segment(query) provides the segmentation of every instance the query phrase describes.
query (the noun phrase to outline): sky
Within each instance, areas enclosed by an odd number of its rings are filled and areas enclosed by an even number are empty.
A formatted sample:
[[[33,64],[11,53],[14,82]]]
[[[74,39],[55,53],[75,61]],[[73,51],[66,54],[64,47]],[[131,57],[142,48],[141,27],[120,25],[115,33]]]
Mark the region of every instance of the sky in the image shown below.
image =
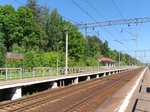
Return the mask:
[[[137,18],[150,17],[150,0],[38,0],[38,4],[43,5],[49,6],[51,11],[57,8],[61,16],[65,19],[72,22],[73,24],[82,23],[92,23],[108,21],[113,20],[120,20],[124,19]],[[91,35],[95,35],[99,37],[102,41],[106,41],[106,39],[109,43],[109,47],[113,50],[115,49],[124,53],[127,53],[138,59],[139,59],[143,62],[150,62],[150,40],[149,36],[150,30],[150,25],[149,21],[141,24],[132,24],[128,25],[128,24],[113,26],[100,27],[90,28],[87,30],[87,34],[93,36]],[[16,11],[19,6],[24,5],[25,5],[27,1],[25,0],[0,0],[0,5],[3,5],[10,4],[16,8]],[[84,30],[80,30],[83,34],[84,36],[85,34],[85,30],[83,29]]]

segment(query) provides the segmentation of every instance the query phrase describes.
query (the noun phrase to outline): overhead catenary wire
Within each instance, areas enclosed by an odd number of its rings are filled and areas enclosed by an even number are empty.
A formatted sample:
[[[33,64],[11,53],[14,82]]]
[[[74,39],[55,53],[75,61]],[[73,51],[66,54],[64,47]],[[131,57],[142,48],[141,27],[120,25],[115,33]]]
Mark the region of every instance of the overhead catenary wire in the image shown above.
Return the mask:
[[[121,32],[125,31],[126,32],[134,36],[136,36],[136,35],[128,31],[123,28],[122,28]],[[132,38],[132,40],[133,40],[133,39]]]
[[[22,5],[25,6],[25,4],[17,0],[12,0],[15,1],[17,3]]]
[[[112,2],[118,13],[121,17],[123,19],[125,19],[123,15],[120,10],[116,4],[114,0],[112,0]],[[130,29],[130,24],[128,24],[129,29],[131,36],[132,34],[132,39],[135,40],[135,44],[137,48],[139,48],[137,44],[135,36],[132,32],[131,27]]]
[[[89,3],[89,7],[90,5],[95,11],[96,12],[97,12],[100,17],[102,17],[105,21],[109,21],[98,11],[100,10],[96,10],[98,9],[94,7],[88,0],[84,0],[88,5]],[[116,39],[114,39],[118,41],[117,42],[118,42],[123,45],[123,46],[127,48],[128,47],[123,44],[123,43]],[[115,26],[111,26],[118,32],[120,32],[115,28],[113,27]],[[119,33],[119,34],[120,34],[121,33]]]
[[[137,48],[139,49],[139,47],[137,43],[137,41],[138,35],[140,31],[140,27],[139,26],[139,30],[137,30],[135,38],[135,43]]]
[[[96,27],[106,26],[119,25],[134,24],[145,23],[146,22],[150,22],[150,17],[145,17],[141,18],[132,18],[126,19],[116,20],[106,21],[100,22],[90,23],[86,23],[86,26],[87,28]],[[85,28],[85,24],[77,24],[77,25],[80,29],[84,29]]]
[[[138,25],[137,27],[136,36],[135,34],[136,37],[136,41],[138,38],[138,36],[140,32],[140,29],[142,25],[141,23],[138,28]]]
[[[85,10],[78,4],[73,0],[71,0],[73,4],[74,4],[81,10],[89,17],[95,22],[97,23],[96,19],[94,18]],[[106,32],[113,36],[110,32],[105,30]],[[84,25],[87,30],[86,25],[86,24],[84,24]],[[103,26],[102,28],[104,29]]]
[[[95,22],[98,23],[96,19],[94,18],[92,17],[94,16],[92,16],[86,11],[78,4],[73,0],[71,0],[73,4],[74,4],[81,10],[88,16]],[[116,40],[118,39],[110,32],[102,26],[99,26],[112,37]],[[118,41],[121,45],[122,45],[122,43]],[[128,50],[127,46],[126,47]],[[124,44],[123,46],[125,46]],[[85,25],[85,27],[86,27],[86,26]]]
[[[89,3],[89,6],[93,8],[95,12],[97,12],[98,15],[106,21],[108,21],[106,17],[104,17],[104,16],[96,7],[92,5],[93,4],[88,1],[89,0],[84,0],[88,5]],[[112,27],[116,30],[113,26]]]
[[[120,10],[116,4],[114,0],[112,0],[112,2],[115,8],[122,19],[125,19],[123,15]],[[128,24],[129,30],[130,30],[130,34],[134,37],[134,36],[130,27],[130,24]]]
[[[87,0],[83,0],[92,7],[95,11],[96,12],[105,20],[107,21],[107,20],[95,7]]]
[[[135,39],[134,33],[133,35],[131,28],[129,23],[128,26],[131,36],[132,34],[132,39]]]
[[[102,17],[105,21],[109,21],[99,12],[99,10],[92,5],[88,0],[83,0],[92,7],[95,11],[96,12],[97,12],[100,17]],[[118,32],[120,32],[115,28],[113,27],[115,26],[111,26]],[[118,42],[120,41],[118,40],[117,40]],[[121,44],[123,44],[122,42]],[[121,33],[119,33],[119,34],[120,34]]]
[[[85,11],[85,12],[89,17],[90,16],[91,19],[95,21],[96,23],[96,20],[91,16],[90,15],[89,13],[84,10],[83,8],[82,7],[78,6],[82,9],[83,9],[83,11]],[[73,22],[74,23],[79,24],[79,23],[67,17],[63,16],[62,17],[67,19],[68,20]],[[114,38],[117,39],[111,34],[112,33],[106,30],[106,29],[102,27],[106,32]],[[24,6],[27,6],[21,2],[20,2],[16,0],[13,0],[16,2]],[[71,0],[73,1],[75,0]],[[77,5],[78,5],[78,4],[77,3]]]
[[[96,31],[98,37],[101,39],[106,41],[107,40],[103,38],[99,33],[99,31]],[[117,47],[115,46],[114,46],[110,41],[109,44],[115,48]]]
[[[150,56],[150,49],[145,49],[147,50],[143,49],[139,50],[140,49],[137,49],[133,50],[120,50],[125,53],[130,53],[130,55],[131,55],[137,59],[140,58],[142,59],[138,59],[141,60],[143,63],[145,59]],[[141,58],[142,56],[143,58],[144,59]]]
[[[123,15],[118,7],[114,1],[115,0],[112,0],[112,2],[119,15],[120,15],[122,19],[125,19]],[[130,28],[130,30],[130,34],[132,35],[133,34],[131,30]],[[128,24],[129,29],[130,27],[130,24]]]
[[[62,17],[76,24],[81,24],[76,21],[65,16],[60,15],[62,16]]]
[[[115,2],[113,1],[115,0],[112,0],[112,2],[114,6],[118,12],[122,19],[125,19],[119,8],[117,6]]]
[[[85,10],[78,4],[73,0],[71,0],[73,4],[74,4],[81,10],[94,21],[96,22],[96,19],[94,18]]]

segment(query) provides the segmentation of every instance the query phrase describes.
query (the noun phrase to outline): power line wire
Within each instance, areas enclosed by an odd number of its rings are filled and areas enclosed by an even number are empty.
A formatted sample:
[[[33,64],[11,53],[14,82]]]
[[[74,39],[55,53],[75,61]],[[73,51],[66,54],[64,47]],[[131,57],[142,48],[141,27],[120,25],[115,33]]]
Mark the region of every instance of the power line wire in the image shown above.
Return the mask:
[[[74,23],[79,24],[79,23],[67,17],[61,15],[62,17]]]
[[[19,1],[15,0],[14,0],[15,2],[24,6],[25,6],[25,4]]]
[[[108,21],[96,8],[87,0],[84,1],[91,6],[95,11],[96,12],[98,13],[100,17],[101,17],[105,20]],[[112,26],[117,32],[118,32],[117,29]]]
[[[138,29],[138,25],[136,29],[137,29],[136,33],[135,37],[136,35],[136,41],[137,41],[140,31],[140,29],[142,25],[143,24],[140,24]]]
[[[73,3],[81,10],[94,21],[97,22],[95,18],[94,18],[86,11],[78,4],[73,0],[71,0],[72,2]]]
[[[89,7],[90,5],[95,11],[96,12],[98,13],[100,17],[102,17],[104,20],[109,21],[95,8],[88,0],[84,0],[88,5],[89,3]],[[118,33],[119,31],[117,29],[112,26]],[[117,40],[118,41],[119,43],[119,40]],[[122,44],[123,44],[124,43],[122,43]],[[121,43],[121,42],[120,42],[120,43]]]
[[[77,6],[87,15],[94,21],[97,23],[96,19],[94,18],[86,11],[79,5],[73,0],[70,0]],[[104,30],[115,39],[116,39],[112,33],[107,30],[103,27],[101,26],[103,29]],[[79,24],[79,23],[75,21],[64,16],[61,16],[69,20],[70,21],[74,22],[75,23]],[[24,6],[26,5],[24,4],[23,3],[16,0],[13,0],[16,2]],[[122,43],[120,41],[119,43],[122,45]],[[90,5],[94,8],[92,5],[92,4]],[[102,16],[100,13],[99,14]],[[87,2],[88,2],[88,1],[87,0]],[[96,10],[96,9],[95,8],[95,10]],[[98,13],[98,10],[97,11]],[[103,16],[103,18],[104,18],[104,17]]]
[[[87,0],[83,0],[92,7],[95,11],[96,12],[105,20],[107,21],[107,20],[95,7]]]
[[[112,0],[112,2],[119,15],[120,15],[122,19],[125,19],[123,15],[118,7],[114,1],[115,0]],[[132,34],[133,40],[134,38],[134,33],[133,35],[132,31],[130,27],[130,24],[128,24],[128,25],[130,32],[131,36]]]
[[[112,0],[112,2],[118,13],[122,19],[125,19],[123,15],[118,7],[114,1],[115,0]],[[130,24],[128,24],[130,35],[131,33],[133,40],[135,36],[132,32],[131,27],[130,29]],[[138,48],[137,42],[136,45]]]
[[[67,17],[60,15],[64,18],[65,18],[70,21],[74,23],[79,24],[79,23]],[[15,0],[12,0],[19,4],[24,5],[22,6],[26,6],[26,5],[19,1]]]
[[[97,23],[98,23],[95,18],[94,18],[86,11],[78,4],[73,0],[70,0],[80,9],[88,16],[94,21]],[[116,40],[118,39],[110,32],[106,29],[104,27],[100,26],[104,31],[105,31]],[[104,18],[101,13],[100,14],[99,12],[95,7],[86,0],[85,1],[89,4],[90,4],[90,6],[94,8],[95,11],[99,13],[100,15],[101,16]],[[124,44],[119,41],[116,42],[119,42],[121,45],[126,46],[124,45],[123,45]],[[129,49],[127,47],[127,46],[125,48]]]
[[[89,17],[95,22],[97,23],[96,19],[94,18],[86,11],[78,4],[73,0],[71,0],[73,4],[74,4],[81,10]],[[112,34],[101,26],[106,32],[109,32],[107,33],[113,36]]]
[[[117,6],[115,2],[113,1],[115,0],[112,0],[112,2],[119,14],[122,18],[123,19],[125,19],[119,8]]]

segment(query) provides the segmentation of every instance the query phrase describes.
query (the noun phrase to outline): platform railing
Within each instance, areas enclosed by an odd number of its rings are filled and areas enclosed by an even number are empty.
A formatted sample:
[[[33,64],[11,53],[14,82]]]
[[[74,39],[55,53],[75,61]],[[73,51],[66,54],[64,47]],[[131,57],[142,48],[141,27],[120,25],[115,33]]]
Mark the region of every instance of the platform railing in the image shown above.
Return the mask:
[[[14,80],[17,79],[31,78],[42,77],[50,76],[65,75],[65,68],[63,67],[53,68],[55,67],[35,67],[33,68],[0,68],[0,81]],[[95,66],[89,66],[87,67],[68,67],[68,75],[73,75],[81,73],[88,73],[100,71],[104,71],[114,69],[118,69],[116,68],[120,69],[117,67],[103,67],[99,66],[101,67]],[[126,67],[119,67],[122,68],[128,68]]]

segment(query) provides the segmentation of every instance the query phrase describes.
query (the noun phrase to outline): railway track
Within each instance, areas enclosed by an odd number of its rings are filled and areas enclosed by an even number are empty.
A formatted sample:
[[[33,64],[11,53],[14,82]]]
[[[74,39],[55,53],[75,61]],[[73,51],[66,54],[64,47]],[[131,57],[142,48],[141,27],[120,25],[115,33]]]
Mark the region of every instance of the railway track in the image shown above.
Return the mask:
[[[45,112],[49,111],[54,112],[59,112],[66,111],[64,112],[77,111],[84,111],[82,110],[88,111],[86,110],[90,111],[92,110],[102,103],[102,102],[116,91],[129,81],[136,75],[143,70],[143,68],[139,68],[141,69],[138,69],[121,73],[119,74],[121,75],[113,75],[110,77],[106,78],[102,78],[98,80],[95,80],[86,82],[76,85],[71,86],[64,88],[57,89],[53,90],[49,90],[21,99],[0,104],[0,112],[2,111],[7,112],[7,111],[12,112],[10,111],[17,112],[26,111],[30,112],[34,111],[35,112],[41,112],[45,111]]]
[[[7,106],[9,109],[9,107],[13,108],[12,104],[13,106],[14,104],[16,108],[17,106],[20,107],[20,105],[26,106],[30,105],[28,106],[32,106],[29,104],[31,103],[35,103],[34,104],[39,101],[39,100],[43,100],[45,98],[45,99],[50,98],[61,97],[62,95],[70,93],[74,91],[75,90],[81,89],[86,87],[87,86],[92,85],[90,84],[95,85],[98,83],[103,83],[108,79],[106,78],[103,80],[99,80],[92,82],[94,81],[88,81],[90,82],[85,85],[84,83],[81,83],[79,87],[75,86],[70,86],[65,88],[67,88],[67,91],[64,91],[62,87],[62,89],[50,90],[49,90],[36,94],[30,96],[25,98],[19,99],[15,101],[11,101],[6,103],[6,104],[4,103],[0,104],[0,110],[4,109],[5,108],[6,110]],[[35,101],[33,100],[38,99],[39,99],[38,101],[37,100]],[[40,99],[42,96],[43,99]],[[26,103],[27,104],[23,105],[25,103]],[[30,102],[28,103],[25,102]]]

